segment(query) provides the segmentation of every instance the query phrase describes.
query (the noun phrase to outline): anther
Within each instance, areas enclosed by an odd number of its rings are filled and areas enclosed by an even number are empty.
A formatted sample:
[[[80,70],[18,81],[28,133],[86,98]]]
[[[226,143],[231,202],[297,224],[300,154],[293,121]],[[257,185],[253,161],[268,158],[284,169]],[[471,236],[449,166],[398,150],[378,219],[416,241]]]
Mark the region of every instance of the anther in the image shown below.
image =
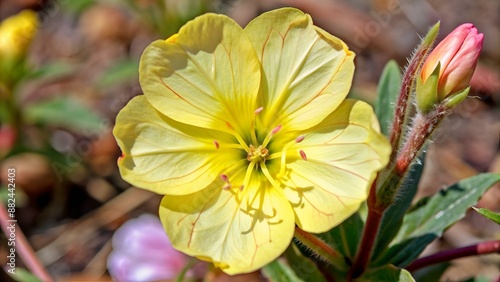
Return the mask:
[[[307,161],[307,157],[304,151],[302,150],[300,150],[299,153],[302,159],[306,161]]]
[[[234,130],[234,129],[230,123],[226,121],[225,124],[228,129],[233,130]]]
[[[272,134],[276,134],[281,128],[283,126],[279,125],[272,130]]]
[[[255,114],[259,114],[263,109],[263,107],[261,107],[257,108],[254,112]]]
[[[221,180],[225,182],[229,182],[229,180],[227,176],[228,175],[223,174],[222,173],[220,177],[221,179]]]
[[[302,142],[305,138],[305,136],[303,135],[301,135],[299,136],[295,139],[296,144],[297,143],[298,143]]]
[[[220,145],[219,144],[215,139],[213,142],[217,150],[218,148],[219,150]]]

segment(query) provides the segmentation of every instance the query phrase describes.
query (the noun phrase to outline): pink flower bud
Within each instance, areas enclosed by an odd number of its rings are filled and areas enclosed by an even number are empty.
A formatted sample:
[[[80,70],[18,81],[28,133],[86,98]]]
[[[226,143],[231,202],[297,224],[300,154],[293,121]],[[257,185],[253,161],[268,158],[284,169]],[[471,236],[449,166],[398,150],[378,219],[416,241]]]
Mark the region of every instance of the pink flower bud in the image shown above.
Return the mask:
[[[439,78],[437,88],[439,101],[443,100],[450,95],[462,91],[468,87],[472,76],[476,67],[479,55],[482,48],[483,38],[483,34],[478,32],[472,23],[467,23],[459,26],[453,31],[442,41],[438,45],[431,53],[423,65],[421,73],[421,79],[424,84],[440,62]]]
[[[172,247],[160,221],[157,217],[146,214],[127,222],[115,232],[112,240],[113,250],[108,259],[108,270],[115,281],[152,281],[174,279],[181,271],[188,262],[189,257],[176,250]],[[204,265],[197,265],[197,267],[188,271],[187,276],[192,276],[201,277],[204,270]]]

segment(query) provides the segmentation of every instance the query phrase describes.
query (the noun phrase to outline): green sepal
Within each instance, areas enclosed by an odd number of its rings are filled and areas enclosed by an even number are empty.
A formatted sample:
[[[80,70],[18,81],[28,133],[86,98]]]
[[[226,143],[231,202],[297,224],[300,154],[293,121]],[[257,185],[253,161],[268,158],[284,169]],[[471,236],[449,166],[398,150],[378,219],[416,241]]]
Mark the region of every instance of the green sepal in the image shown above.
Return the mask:
[[[461,91],[450,95],[443,101],[444,105],[449,109],[451,109],[453,108],[460,103],[467,97],[470,90],[470,86]]]
[[[439,102],[437,87],[439,81],[440,61],[432,73],[425,82],[422,82],[422,79],[420,75],[417,76],[416,95],[416,101],[417,107],[420,112],[425,114],[431,111]]]
[[[487,218],[500,225],[500,214],[484,208],[480,208],[472,207],[475,211]]]
[[[422,42],[422,45],[428,47],[432,46],[439,32],[440,26],[440,21],[438,21],[435,25],[430,28],[428,32],[424,38]]]

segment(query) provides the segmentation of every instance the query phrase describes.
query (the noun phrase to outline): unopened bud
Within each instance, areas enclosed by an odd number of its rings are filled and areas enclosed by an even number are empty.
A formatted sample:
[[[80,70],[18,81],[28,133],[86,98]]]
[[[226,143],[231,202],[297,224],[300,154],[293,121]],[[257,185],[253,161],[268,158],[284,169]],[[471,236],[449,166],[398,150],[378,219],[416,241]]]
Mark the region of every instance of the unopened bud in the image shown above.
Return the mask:
[[[468,23],[458,27],[453,31],[442,41],[438,45],[430,54],[426,60],[417,79],[417,104],[420,111],[425,112],[429,112],[435,105],[444,102],[450,109],[467,97],[470,81],[475,70],[483,41],[483,34],[479,33],[472,24]],[[450,103],[445,102],[450,99]]]

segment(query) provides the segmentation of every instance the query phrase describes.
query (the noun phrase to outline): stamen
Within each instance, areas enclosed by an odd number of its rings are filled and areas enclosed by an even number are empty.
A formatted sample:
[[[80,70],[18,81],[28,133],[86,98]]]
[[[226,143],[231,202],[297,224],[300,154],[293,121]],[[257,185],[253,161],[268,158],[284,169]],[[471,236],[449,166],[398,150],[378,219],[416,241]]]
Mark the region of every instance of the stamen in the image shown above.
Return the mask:
[[[221,174],[220,179],[221,177],[221,180],[225,182],[225,185],[221,188],[224,190],[229,190],[232,186],[229,181],[228,176],[224,174]]]
[[[233,135],[237,140],[246,152],[248,153],[250,150],[248,146],[239,133],[236,131],[234,129],[230,123],[226,121],[225,123],[228,129],[231,130]]]
[[[268,159],[270,159],[275,158],[279,156],[281,157],[280,164],[281,165],[279,173],[276,176],[280,178],[284,176],[286,167],[286,162],[287,152],[290,146],[294,144],[295,144],[295,140],[290,142],[285,145],[280,153],[276,153],[269,156]]]
[[[247,169],[243,183],[240,187],[240,190],[243,190],[243,188],[248,186],[250,179],[252,173],[256,163],[255,161],[251,161],[248,166]]]
[[[305,136],[303,135],[301,135],[299,136],[295,139],[296,144],[297,143],[298,143],[302,142],[305,138]]]
[[[263,109],[263,107],[258,107],[254,112],[254,116],[252,117],[251,126],[250,130],[251,134],[252,143],[257,144],[257,139],[255,131],[256,115],[260,113]]]
[[[273,136],[280,130],[282,126],[280,125],[278,125],[278,126],[274,128],[271,132],[268,133],[264,140],[262,144],[262,146],[266,147]]]
[[[302,159],[306,161],[307,161],[307,157],[304,151],[302,150],[300,150],[299,153]]]
[[[219,149],[220,145],[219,144],[216,140],[213,140],[214,146],[215,144],[216,149]]]
[[[279,125],[272,130],[272,134],[276,134],[281,128],[283,126]]]
[[[264,174],[269,181],[273,186],[274,188],[279,189],[280,187],[280,186],[270,174],[265,163],[261,163],[261,169]]]
[[[221,180],[225,182],[229,182],[229,180],[227,176],[228,175],[223,174],[222,173],[220,177],[221,179]]]

